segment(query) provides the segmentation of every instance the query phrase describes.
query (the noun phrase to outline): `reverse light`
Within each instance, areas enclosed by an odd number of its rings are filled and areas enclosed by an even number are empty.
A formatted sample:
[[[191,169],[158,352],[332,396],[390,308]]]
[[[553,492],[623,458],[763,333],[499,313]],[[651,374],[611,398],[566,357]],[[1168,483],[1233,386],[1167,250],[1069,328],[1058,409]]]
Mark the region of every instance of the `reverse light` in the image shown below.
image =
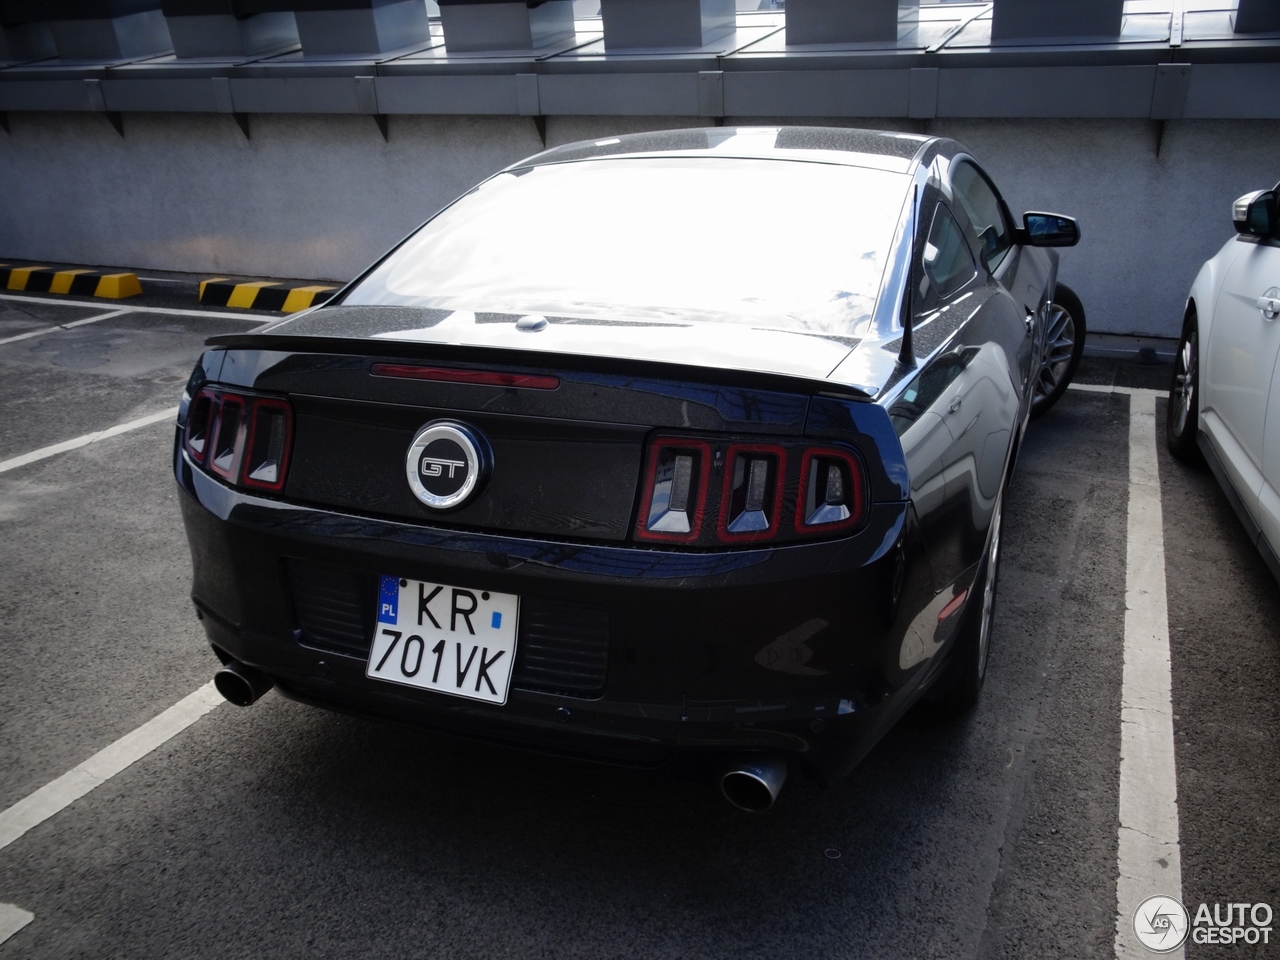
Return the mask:
[[[699,538],[704,514],[710,461],[710,448],[706,442],[667,439],[659,438],[650,445],[648,476],[636,536],[640,539],[674,542],[690,542]]]
[[[781,447],[761,444],[730,445],[725,457],[725,480],[721,500],[718,534],[724,541],[758,540],[771,538],[777,534],[782,511],[783,479],[785,475],[785,453]]]
[[[283,491],[292,439],[292,408],[283,398],[232,393],[206,386],[198,392],[189,405],[184,438],[184,447],[190,459],[236,486],[274,492]]]
[[[796,530],[801,533],[827,532],[854,526],[862,520],[866,500],[864,490],[865,483],[859,463],[851,453],[832,448],[811,448],[804,452],[801,466],[799,495],[797,499]]]

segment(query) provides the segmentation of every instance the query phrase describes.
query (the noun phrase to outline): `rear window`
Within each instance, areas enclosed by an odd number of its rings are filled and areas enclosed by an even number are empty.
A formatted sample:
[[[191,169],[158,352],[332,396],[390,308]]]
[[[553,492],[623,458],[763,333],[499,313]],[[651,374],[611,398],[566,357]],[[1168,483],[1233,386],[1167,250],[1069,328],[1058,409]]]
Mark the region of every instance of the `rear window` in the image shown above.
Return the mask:
[[[871,314],[909,180],[905,175],[880,170],[793,161],[713,158],[628,158],[546,165],[500,175],[486,182],[415,233],[345,297],[346,304],[410,305],[451,310],[642,321],[701,321],[849,336]]]

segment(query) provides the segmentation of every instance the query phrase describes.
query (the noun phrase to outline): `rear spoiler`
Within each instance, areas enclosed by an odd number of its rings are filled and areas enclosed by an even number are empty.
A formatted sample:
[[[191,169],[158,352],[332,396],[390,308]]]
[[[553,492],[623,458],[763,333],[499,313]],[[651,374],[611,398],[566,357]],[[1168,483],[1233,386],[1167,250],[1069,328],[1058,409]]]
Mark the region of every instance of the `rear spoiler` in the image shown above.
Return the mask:
[[[549,369],[614,375],[631,379],[658,379],[752,388],[807,395],[819,394],[842,399],[868,401],[873,396],[861,388],[834,382],[767,372],[590,355],[446,344],[249,332],[211,337],[205,342],[210,348],[424,360],[439,362],[524,368],[541,371]]]

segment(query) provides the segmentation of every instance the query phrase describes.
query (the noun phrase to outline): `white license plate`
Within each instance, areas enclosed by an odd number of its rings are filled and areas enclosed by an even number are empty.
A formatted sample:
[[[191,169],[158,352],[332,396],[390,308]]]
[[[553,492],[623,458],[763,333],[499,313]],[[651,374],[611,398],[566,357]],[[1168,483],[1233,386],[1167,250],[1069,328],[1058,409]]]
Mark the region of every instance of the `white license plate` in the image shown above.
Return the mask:
[[[366,672],[368,677],[491,703],[505,704],[515,658],[519,596],[385,576],[380,579],[376,630]]]

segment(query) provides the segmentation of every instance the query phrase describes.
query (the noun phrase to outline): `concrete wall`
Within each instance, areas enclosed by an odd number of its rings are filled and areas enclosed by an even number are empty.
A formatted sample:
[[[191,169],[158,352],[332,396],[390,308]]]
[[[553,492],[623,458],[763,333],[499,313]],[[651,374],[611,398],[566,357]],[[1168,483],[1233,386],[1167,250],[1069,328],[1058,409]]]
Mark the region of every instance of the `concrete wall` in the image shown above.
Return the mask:
[[[347,279],[444,204],[496,169],[543,148],[533,120],[525,117],[392,117],[388,142],[367,116],[254,115],[248,141],[230,116],[206,114],[127,114],[123,140],[100,114],[14,114],[0,146],[0,257],[224,274],[330,279]],[[1198,266],[1230,236],[1229,203],[1238,195],[1280,181],[1280,121],[1174,121],[1092,120],[868,121],[864,124],[951,136],[968,145],[990,171],[1014,210],[1050,209],[1079,217],[1085,241],[1062,254],[1062,277],[1082,294],[1092,331],[1176,337],[1184,298]],[[698,118],[550,118],[546,126],[548,145],[636,130],[700,125]]]
[[[1078,247],[1061,251],[1060,277],[1082,296],[1091,332],[1178,337],[1187,293],[1202,263],[1232,237],[1231,202],[1245,192],[1273,187],[1280,178],[1280,123],[1273,121],[1168,121],[1161,132],[1158,121],[1064,121],[935,121],[933,131],[965,143],[986,166],[1018,218],[1026,210],[1048,210],[1076,216],[1081,222],[1082,240]]]

